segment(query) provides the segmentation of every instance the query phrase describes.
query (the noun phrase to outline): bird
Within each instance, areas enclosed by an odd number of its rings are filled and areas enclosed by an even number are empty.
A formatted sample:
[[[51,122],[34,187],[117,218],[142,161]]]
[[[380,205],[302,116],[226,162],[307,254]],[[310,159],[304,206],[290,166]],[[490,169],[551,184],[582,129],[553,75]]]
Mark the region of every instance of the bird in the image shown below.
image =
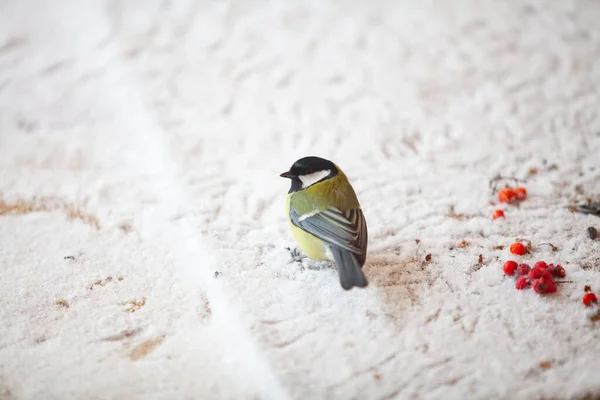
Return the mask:
[[[343,171],[332,161],[314,156],[307,156],[294,162],[290,169],[279,176],[292,180],[286,199],[286,211],[292,234],[303,252],[311,259],[333,261],[337,268],[341,285],[344,290],[349,290],[354,287],[367,288],[368,282],[362,270],[366,260],[368,237],[366,220],[355,192]]]

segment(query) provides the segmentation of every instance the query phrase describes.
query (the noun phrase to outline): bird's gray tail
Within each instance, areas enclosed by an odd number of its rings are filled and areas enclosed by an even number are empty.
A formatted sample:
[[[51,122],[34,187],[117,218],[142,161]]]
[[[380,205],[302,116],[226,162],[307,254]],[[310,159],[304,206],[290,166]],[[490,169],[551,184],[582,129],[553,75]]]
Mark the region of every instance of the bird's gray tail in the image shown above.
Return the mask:
[[[355,254],[349,251],[336,246],[330,246],[330,250],[339,273],[340,282],[343,289],[348,290],[354,287],[366,287],[368,284],[367,280],[362,271],[361,266]]]

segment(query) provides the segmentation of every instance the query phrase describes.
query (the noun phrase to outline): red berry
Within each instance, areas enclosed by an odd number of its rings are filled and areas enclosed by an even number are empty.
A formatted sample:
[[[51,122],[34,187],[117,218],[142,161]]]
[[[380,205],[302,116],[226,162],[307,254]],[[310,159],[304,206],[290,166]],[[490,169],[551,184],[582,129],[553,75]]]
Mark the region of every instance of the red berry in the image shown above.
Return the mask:
[[[545,293],[551,294],[549,293],[554,293],[557,291],[557,287],[555,281],[551,278],[547,279],[544,279],[544,282],[546,286],[545,291]]]
[[[510,251],[512,254],[519,255],[523,255],[527,252],[526,248],[522,243],[516,242],[517,243],[513,243],[510,247]]]
[[[519,265],[517,269],[517,275],[520,276],[527,276],[530,271],[530,266],[527,264],[523,263]]]
[[[541,269],[540,270],[542,271],[541,275],[541,279],[543,279],[546,281],[553,281],[553,278],[551,274],[547,270]]]
[[[533,281],[533,287],[535,291],[539,294],[547,294],[554,293],[558,290],[556,284],[549,273],[546,271],[542,270],[542,277]]]
[[[517,201],[521,201],[525,200],[527,196],[527,192],[525,188],[523,187],[518,187],[513,190],[515,197]]]
[[[528,275],[530,280],[543,278],[546,279],[552,279],[552,276],[546,269],[534,266],[531,270]]]
[[[505,189],[501,189],[498,193],[498,198],[500,202],[509,203],[513,202],[516,198],[516,194],[513,190],[512,188],[503,188]]]
[[[590,292],[585,294],[584,295],[582,299],[583,304],[586,306],[591,306],[592,303],[599,303],[595,294]]]
[[[528,287],[530,283],[527,278],[523,277],[516,279],[516,289],[518,290],[522,290]]]
[[[553,276],[562,278],[566,276],[566,272],[564,268],[562,267],[563,266],[550,264],[548,267],[548,272]]]
[[[544,273],[545,270],[540,268],[535,268],[535,267],[531,269],[527,275],[531,280],[538,279],[540,279]]]
[[[533,288],[536,293],[540,294],[544,294],[546,289],[546,284],[543,279],[537,279],[533,281]]]
[[[503,211],[499,209],[495,209],[492,214],[492,218],[495,220],[499,218],[504,218],[505,216]]]
[[[505,274],[511,276],[514,274],[516,269],[517,269],[518,265],[516,262],[511,260],[506,262],[503,267],[503,270]]]
[[[543,261],[539,261],[534,264],[534,268],[547,269],[548,267],[548,265]]]
[[[553,278],[551,274],[546,270],[542,270],[542,278],[546,280],[552,280],[553,282]]]

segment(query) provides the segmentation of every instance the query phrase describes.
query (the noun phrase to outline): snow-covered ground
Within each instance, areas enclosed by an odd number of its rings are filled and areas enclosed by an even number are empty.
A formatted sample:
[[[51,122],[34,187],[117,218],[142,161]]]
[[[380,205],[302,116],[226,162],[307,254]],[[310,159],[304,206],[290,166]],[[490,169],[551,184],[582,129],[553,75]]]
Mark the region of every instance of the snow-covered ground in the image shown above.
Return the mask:
[[[0,7],[0,399],[371,399],[416,398],[497,399],[580,398],[600,394],[600,326],[581,302],[584,284],[600,293],[600,241],[593,242],[584,231],[590,224],[600,228],[600,218],[570,212],[567,206],[600,195],[600,7],[598,0],[530,1],[272,1],[65,1],[57,2],[1,1]],[[289,182],[277,176],[304,154],[330,158],[344,169],[357,191],[369,225],[370,245],[365,272],[371,283],[367,290],[342,291],[334,268],[304,260],[302,265],[291,261],[287,246],[294,246],[283,211]],[[531,239],[534,249],[524,260],[561,262],[568,274],[556,295],[542,297],[530,290],[519,292],[500,269],[515,238]],[[498,173],[525,179],[530,198],[518,207],[505,207],[506,220],[491,221],[489,180]]]

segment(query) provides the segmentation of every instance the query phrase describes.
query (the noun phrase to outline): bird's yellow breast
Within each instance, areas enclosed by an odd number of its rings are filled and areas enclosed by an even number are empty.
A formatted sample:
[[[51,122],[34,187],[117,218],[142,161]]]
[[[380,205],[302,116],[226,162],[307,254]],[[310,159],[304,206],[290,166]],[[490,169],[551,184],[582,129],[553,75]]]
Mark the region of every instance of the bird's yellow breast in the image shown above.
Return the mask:
[[[324,242],[311,234],[304,231],[294,225],[289,217],[290,213],[290,199],[291,195],[288,195],[286,201],[286,213],[291,230],[294,237],[303,252],[310,258],[314,260],[329,260],[330,258],[326,249]]]

